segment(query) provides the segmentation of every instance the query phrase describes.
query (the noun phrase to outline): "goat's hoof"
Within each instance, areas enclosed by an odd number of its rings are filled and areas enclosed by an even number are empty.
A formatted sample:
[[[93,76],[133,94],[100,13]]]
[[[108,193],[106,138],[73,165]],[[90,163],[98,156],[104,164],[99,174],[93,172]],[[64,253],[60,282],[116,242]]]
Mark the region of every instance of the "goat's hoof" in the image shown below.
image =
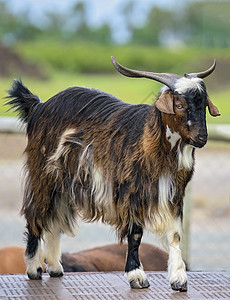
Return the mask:
[[[27,272],[27,274],[29,278],[29,279],[34,280],[41,280],[42,278],[42,269],[40,266],[37,270],[37,273],[31,273]]]
[[[175,290],[182,292],[186,292],[187,290],[187,280],[185,283],[181,284],[177,281],[172,283],[171,282],[171,287],[174,291]]]
[[[130,287],[133,289],[139,289],[148,288],[150,285],[147,279],[142,282],[138,279],[134,279],[136,280],[132,280],[130,283]]]
[[[49,273],[50,277],[62,277],[64,275],[62,271],[55,271],[57,272],[53,271],[50,271]]]
[[[47,273],[51,276],[49,277],[62,277],[64,274],[63,268],[61,264],[59,263],[56,265],[54,265],[52,266],[48,264],[46,265],[46,269]]]

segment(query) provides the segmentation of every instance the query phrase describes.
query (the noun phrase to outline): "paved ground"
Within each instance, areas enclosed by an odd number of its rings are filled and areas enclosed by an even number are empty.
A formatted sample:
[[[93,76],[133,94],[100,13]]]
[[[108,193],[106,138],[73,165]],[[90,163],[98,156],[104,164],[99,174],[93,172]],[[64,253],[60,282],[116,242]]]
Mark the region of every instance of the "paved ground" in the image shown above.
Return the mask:
[[[71,299],[84,300],[107,300],[130,300],[171,299],[191,299],[195,300],[202,299],[230,299],[230,272],[188,272],[188,292],[181,293],[171,290],[167,278],[166,272],[147,272],[150,285],[149,289],[137,290],[132,290],[121,272],[111,272],[109,273],[80,273],[76,274],[70,273],[61,278],[51,278],[47,275],[43,275],[43,281],[38,281],[28,280],[25,275],[4,275],[0,276],[0,299],[31,299],[42,300],[46,299],[53,300]]]
[[[197,151],[196,158],[196,171],[190,189],[188,203],[190,203],[190,230],[189,234],[190,240],[190,268],[193,270],[230,270],[230,164],[230,145],[209,144],[203,149]],[[23,238],[24,224],[23,218],[19,216],[22,196],[21,190],[20,177],[22,166],[22,154],[25,144],[25,139],[24,135],[17,134],[11,135],[0,134],[0,228],[0,247],[11,245],[19,245],[24,246]],[[101,246],[116,241],[116,236],[109,226],[101,224],[88,224],[80,223],[79,237],[73,238],[63,237],[62,247],[63,251],[73,252],[97,246]],[[156,243],[152,234],[145,234],[144,239],[145,242]]]

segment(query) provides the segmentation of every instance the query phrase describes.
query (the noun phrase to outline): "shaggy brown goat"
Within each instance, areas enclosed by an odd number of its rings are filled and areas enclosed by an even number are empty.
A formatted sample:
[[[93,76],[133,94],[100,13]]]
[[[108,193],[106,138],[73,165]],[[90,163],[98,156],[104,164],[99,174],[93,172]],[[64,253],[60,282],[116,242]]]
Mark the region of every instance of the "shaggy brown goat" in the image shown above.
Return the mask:
[[[74,253],[63,253],[61,257],[62,266],[65,272],[87,272],[100,271],[104,272],[113,271],[124,271],[127,248],[127,244],[112,244],[106,246],[89,249]],[[24,258],[24,248],[11,246],[9,247],[0,248],[0,274],[11,274],[26,273],[26,264]],[[140,258],[146,271],[166,271],[167,269],[168,254],[164,251],[150,244],[142,243],[140,246]]]
[[[218,110],[208,98],[205,85],[202,79],[214,71],[215,63],[205,72],[187,74],[183,77],[175,74],[142,72],[123,67],[112,57],[113,64],[123,75],[133,77],[146,77],[160,82],[166,85],[153,106],[128,104],[110,95],[94,89],[79,87],[68,88],[43,103],[24,86],[21,81],[15,81],[9,93],[9,105],[18,112],[21,120],[27,124],[28,144],[25,151],[27,157],[26,164],[27,174],[22,212],[27,220],[27,247],[26,251],[27,273],[30,279],[42,279],[41,257],[45,257],[48,274],[55,277],[64,275],[60,259],[60,233],[74,235],[74,226],[78,218],[90,222],[100,220],[115,227],[121,240],[128,238],[128,251],[125,272],[132,288],[145,288],[150,285],[138,256],[138,250],[144,229],[166,236],[169,247],[169,260],[168,264],[169,280],[172,288],[181,291],[187,291],[187,277],[179,246],[182,233],[181,227],[183,214],[183,199],[186,185],[192,177],[194,165],[194,149],[203,147],[207,140],[206,115],[206,105],[213,116],[219,115]],[[41,249],[41,237],[44,241],[44,254]]]

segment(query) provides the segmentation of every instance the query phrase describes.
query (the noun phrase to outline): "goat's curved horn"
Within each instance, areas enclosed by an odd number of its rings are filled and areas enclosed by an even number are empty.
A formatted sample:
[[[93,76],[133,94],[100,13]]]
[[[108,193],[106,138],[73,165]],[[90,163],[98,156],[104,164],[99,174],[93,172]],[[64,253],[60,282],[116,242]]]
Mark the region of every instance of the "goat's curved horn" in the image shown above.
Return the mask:
[[[192,78],[196,77],[200,78],[204,78],[208,76],[215,70],[216,65],[216,61],[215,58],[213,64],[210,68],[205,71],[197,73],[187,73],[183,75],[187,78]]]
[[[117,71],[118,71],[125,76],[130,77],[134,77],[139,78],[143,77],[158,81],[166,85],[172,90],[174,90],[174,87],[175,83],[181,76],[171,73],[156,73],[141,71],[139,71],[127,68],[119,64],[113,56],[111,56],[111,59],[113,64]]]

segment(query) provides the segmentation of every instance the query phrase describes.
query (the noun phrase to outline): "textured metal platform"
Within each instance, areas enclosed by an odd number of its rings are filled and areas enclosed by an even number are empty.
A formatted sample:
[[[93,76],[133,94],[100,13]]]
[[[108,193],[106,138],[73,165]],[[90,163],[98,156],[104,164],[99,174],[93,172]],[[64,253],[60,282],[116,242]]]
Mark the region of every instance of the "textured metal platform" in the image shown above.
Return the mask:
[[[166,272],[147,272],[151,286],[147,289],[139,290],[131,290],[126,280],[121,272],[112,272],[108,273],[70,273],[66,274],[61,278],[51,278],[44,273],[42,280],[38,281],[29,280],[26,275],[0,275],[0,299],[44,299],[55,300],[72,299],[97,300],[104,299],[113,300],[117,299],[122,300],[136,299],[140,300],[157,299],[224,299],[230,299],[230,272],[188,272],[188,292],[184,293],[175,292],[170,289]]]

